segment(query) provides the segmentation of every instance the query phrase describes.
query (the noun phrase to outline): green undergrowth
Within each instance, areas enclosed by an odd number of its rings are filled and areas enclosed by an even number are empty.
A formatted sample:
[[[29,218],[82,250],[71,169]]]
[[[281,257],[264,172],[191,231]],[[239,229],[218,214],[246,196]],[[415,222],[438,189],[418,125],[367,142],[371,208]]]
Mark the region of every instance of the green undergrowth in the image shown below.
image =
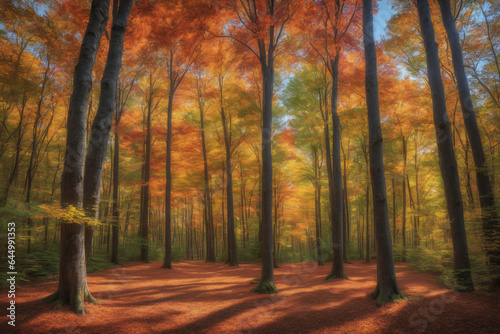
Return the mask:
[[[29,254],[16,254],[16,260],[15,269],[17,273],[16,278],[16,282],[18,283],[30,281],[44,281],[57,279],[59,271],[59,247],[53,247],[53,248],[46,250],[35,251]],[[109,256],[105,255],[91,255],[87,268],[88,273],[96,272],[117,267],[119,266],[109,261]],[[9,275],[7,275],[8,269],[5,262],[0,265],[0,288],[6,288],[8,285],[7,279]]]

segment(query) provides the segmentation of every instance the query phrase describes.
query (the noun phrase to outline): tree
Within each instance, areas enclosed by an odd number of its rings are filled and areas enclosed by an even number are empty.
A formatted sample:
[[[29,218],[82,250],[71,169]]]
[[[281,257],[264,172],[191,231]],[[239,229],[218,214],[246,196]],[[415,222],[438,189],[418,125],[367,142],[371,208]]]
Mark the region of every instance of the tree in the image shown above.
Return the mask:
[[[113,4],[119,6],[116,15],[113,20],[111,31],[109,50],[103,75],[101,82],[101,89],[98,109],[93,121],[90,140],[85,161],[84,183],[83,196],[83,206],[88,216],[97,219],[98,210],[100,199],[102,172],[107,153],[107,148],[116,105],[117,88],[123,53],[123,48],[125,33],[129,15],[132,7],[133,0],[120,0],[119,5],[117,0]],[[86,260],[88,261],[90,254],[94,229],[93,226],[86,226],[85,240],[86,246]]]
[[[203,195],[204,211],[203,218],[205,223],[206,253],[206,262],[216,262],[215,251],[214,229],[213,226],[212,201],[210,191],[210,181],[205,134],[205,125],[204,118],[208,109],[205,102],[205,96],[207,87],[207,83],[202,73],[198,72],[196,75],[196,92],[200,117],[200,132],[202,148],[204,172],[204,191]]]
[[[461,105],[463,118],[471,147],[476,168],[476,179],[482,212],[484,241],[487,254],[490,264],[495,285],[500,287],[500,249],[497,243],[498,236],[494,236],[500,231],[500,226],[498,222],[498,215],[487,166],[486,159],[482,144],[470,91],[469,85],[465,70],[460,39],[455,24],[455,20],[452,14],[449,0],[438,0],[444,25],[449,39],[453,62],[454,72]]]
[[[154,78],[154,74],[155,70],[153,68],[148,74],[148,84],[146,94],[146,114],[145,119],[146,133],[144,145],[144,150],[145,154],[144,159],[143,174],[143,178],[141,190],[141,203],[140,226],[141,248],[141,260],[144,262],[149,262],[149,244],[150,204],[150,183],[151,161],[151,121],[152,115],[158,104],[158,102],[154,103],[154,99],[156,94],[157,89],[156,84],[159,77]]]
[[[240,44],[258,58],[261,67],[263,92],[262,103],[263,126],[262,131],[262,274],[260,284],[252,291],[263,293],[276,293],[277,289],[274,283],[273,260],[273,230],[272,226],[273,200],[272,153],[271,149],[274,72],[274,64],[276,48],[283,37],[285,26],[292,16],[296,8],[293,0],[272,0],[268,1],[256,0],[239,1],[235,0],[226,0],[227,5],[236,16],[239,23],[229,31],[229,35],[216,35],[220,37],[228,37]]]
[[[78,63],[75,69],[73,83],[73,92],[71,96],[68,114],[66,148],[65,162],[61,182],[61,204],[66,207],[72,206],[78,209],[82,209],[83,199],[83,168],[85,149],[85,143],[87,104],[91,89],[92,77],[92,70],[102,35],[108,19],[109,5],[109,0],[93,0],[88,25],[83,39]],[[61,227],[61,236],[59,282],[58,289],[55,293],[45,299],[48,301],[55,301],[57,306],[68,302],[72,307],[74,312],[78,314],[83,314],[87,313],[84,306],[84,302],[97,302],[90,293],[87,285],[85,261],[85,246],[84,231],[85,225],[77,222],[62,222]]]
[[[223,64],[222,63],[217,75],[217,79],[220,102],[220,113],[223,127],[224,139],[224,143],[226,155],[226,162],[225,166],[226,176],[227,204],[227,220],[228,254],[228,262],[230,266],[238,266],[237,253],[237,248],[235,232],[234,208],[233,189],[232,167],[231,160],[233,152],[230,129],[231,122],[230,117],[227,120],[224,104],[224,83],[225,73],[222,68]]]
[[[326,160],[329,190],[332,186],[331,177],[331,167],[329,119],[328,107],[329,93],[329,82],[326,68],[320,69],[313,65],[311,68],[305,68],[302,72],[295,73],[294,77],[290,80],[282,97],[285,106],[292,111],[294,119],[291,123],[292,127],[297,130],[296,148],[302,151],[309,159],[308,168],[304,178],[309,180],[313,186],[315,191],[314,203],[315,209],[316,254],[319,265],[323,265],[321,254],[322,243],[321,212],[321,190],[322,184],[321,180],[322,170],[324,163],[324,149],[326,152]],[[324,145],[321,144],[321,132],[323,132]],[[329,204],[333,204],[332,200]]]
[[[345,44],[346,34],[358,11],[357,1],[333,1],[321,0],[314,2],[313,12],[318,16],[313,20],[313,36],[308,38],[309,45],[318,55],[330,73],[332,81],[330,106],[332,118],[333,132],[331,158],[330,153],[330,145],[327,141],[327,160],[331,162],[330,195],[332,222],[333,259],[332,270],[326,279],[335,278],[347,278],[344,271],[343,240],[343,209],[344,203],[342,185],[341,152],[341,127],[337,108],[338,92],[339,61],[343,42]],[[308,23],[306,29],[311,31]]]
[[[118,82],[115,113],[114,125],[115,123],[114,134],[113,171],[113,196],[112,213],[113,217],[112,236],[112,249],[111,262],[117,264],[118,264],[118,254],[119,232],[119,185],[120,139],[118,128],[120,123],[121,118],[123,115],[124,109],[135,83],[135,76],[127,82]]]
[[[428,82],[431,90],[432,98],[434,121],[439,157],[439,164],[443,181],[449,219],[451,227],[454,256],[455,282],[455,289],[458,291],[472,291],[474,287],[471,276],[471,271],[464,220],[463,209],[463,205],[460,188],[460,183],[447,113],[445,94],[440,69],[438,50],[434,35],[434,30],[431,19],[429,5],[427,0],[417,0],[417,6],[420,22],[421,31],[424,43],[427,59],[427,70]]]
[[[390,230],[385,178],[383,158],[383,139],[380,118],[378,93],[377,62],[375,43],[373,32],[373,23],[372,0],[363,0],[363,41],[365,52],[365,60],[366,64],[365,77],[366,99],[368,114],[369,140],[370,170],[373,200],[373,209],[377,247],[377,285],[372,297],[377,300],[377,305],[381,306],[387,302],[405,298],[404,294],[400,290],[396,280]]]
[[[168,79],[169,86],[168,93],[167,120],[166,159],[166,183],[165,214],[165,259],[162,268],[171,269],[172,254],[171,233],[171,226],[172,214],[171,205],[172,183],[171,161],[172,141],[172,122],[174,101],[175,95],[186,74],[200,53],[200,42],[201,44],[200,32],[196,30],[191,26],[185,24],[191,20],[187,17],[186,9],[181,4],[177,4],[169,9],[170,3],[166,7],[158,5],[161,14],[165,11],[170,11],[169,20],[165,20],[163,24],[157,26],[154,36],[165,53],[167,63]]]

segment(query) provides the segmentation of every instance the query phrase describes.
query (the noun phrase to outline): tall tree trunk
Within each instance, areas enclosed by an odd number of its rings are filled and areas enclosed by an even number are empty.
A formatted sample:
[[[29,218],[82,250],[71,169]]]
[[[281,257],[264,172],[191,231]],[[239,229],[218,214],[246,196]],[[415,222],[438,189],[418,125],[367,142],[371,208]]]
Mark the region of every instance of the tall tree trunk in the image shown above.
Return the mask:
[[[175,90],[171,87],[169,95],[167,114],[168,118],[167,125],[167,135],[166,148],[167,152],[166,159],[166,194],[165,205],[166,209],[165,216],[165,254],[164,263],[162,267],[163,268],[171,269],[172,256],[171,233],[171,197],[172,185],[171,162],[172,129],[172,123],[173,101]],[[172,72],[172,58],[171,56],[170,73],[171,80],[170,81],[171,86],[173,85]]]
[[[225,208],[225,187],[226,189],[225,182],[225,174],[226,176],[225,167],[225,163],[223,158],[222,165],[222,183],[221,190],[222,194],[221,198],[221,202],[222,224],[222,246],[223,252],[227,251],[227,226],[225,216],[226,211]]]
[[[484,241],[487,254],[491,268],[491,272],[496,286],[500,286],[500,247],[498,247],[500,235],[500,224],[498,221],[498,214],[493,193],[488,171],[487,163],[478,127],[473,104],[471,99],[468,81],[465,71],[461,46],[458,33],[455,26],[455,22],[452,14],[449,0],[438,0],[440,7],[444,25],[449,39],[453,62],[464,122],[471,146],[476,170],[476,179],[482,212],[482,220]],[[498,60],[496,63],[498,69]]]
[[[402,199],[403,203],[402,220],[402,240],[403,244],[402,255],[402,261],[406,263],[406,213],[407,209],[406,190],[406,181],[405,183],[406,178],[407,156],[407,141],[406,137],[402,134],[403,156],[403,172],[402,179],[403,195]]]
[[[119,135],[117,130],[118,122],[119,122],[118,113],[116,113],[115,116],[114,145],[113,168],[113,192],[112,215],[112,249],[111,262],[117,264],[118,264],[118,254],[119,232],[119,205],[118,201],[119,183]]]
[[[332,227],[333,259],[332,270],[326,279],[337,278],[347,278],[344,271],[343,248],[343,200],[342,181],[341,158],[341,137],[340,122],[337,111],[338,81],[338,76],[339,50],[331,62],[332,76],[332,84],[331,107],[333,130],[332,147],[332,164],[333,184],[334,194],[333,198]]]
[[[206,247],[206,262],[216,262],[213,233],[212,218],[210,207],[211,205],[210,188],[209,181],[208,162],[205,137],[204,118],[205,109],[204,106],[204,102],[201,101],[203,97],[199,81],[198,79],[197,84],[198,100],[200,116],[200,130],[202,145],[202,149],[204,164],[204,213]]]
[[[23,140],[26,124],[24,117],[24,113],[26,109],[28,98],[25,93],[22,98],[21,107],[19,114],[19,120],[18,125],[15,131],[17,132],[16,147],[16,151],[13,162],[12,166],[3,195],[0,199],[0,207],[6,207],[9,191],[11,186],[18,174],[20,164],[22,156],[21,153],[21,145]],[[23,127],[23,123],[25,124]]]
[[[396,244],[396,200],[395,185],[395,181],[393,176],[392,179],[392,191],[393,209],[393,236],[392,234],[393,240],[393,246],[397,245]]]
[[[363,140],[362,146],[363,152],[366,168],[366,198],[365,202],[366,206],[365,217],[366,224],[365,225],[365,262],[370,264],[370,226],[369,222],[370,192],[370,176],[369,163],[369,159],[368,155],[369,155],[368,149],[365,142],[365,138],[363,135]]]
[[[272,159],[272,149],[271,145],[272,135],[272,110],[273,96],[274,74],[274,48],[273,41],[269,44],[266,51],[265,41],[259,40],[260,58],[263,82],[263,116],[262,139],[262,245],[262,272],[260,284],[252,291],[263,293],[276,293],[277,289],[274,282],[273,259],[273,226],[272,222],[273,200],[273,182]],[[269,36],[270,42],[275,40],[274,31],[275,27],[270,25]]]
[[[347,254],[348,247],[350,238],[350,223],[349,204],[348,200],[347,179],[347,162],[349,158],[349,140],[347,146],[347,150],[343,150],[344,154],[344,162],[343,185],[344,210],[343,219],[344,224],[343,239],[343,258],[345,263],[348,263]]]
[[[370,214],[369,216],[370,208],[370,180],[369,176],[367,176],[366,197],[366,215],[365,219],[366,223],[365,228],[366,228],[365,235],[365,261],[366,263],[370,263]],[[367,163],[367,175],[369,170]]]
[[[220,112],[223,125],[225,149],[226,151],[226,174],[227,208],[227,231],[228,253],[228,262],[230,266],[238,266],[236,237],[235,233],[234,210],[233,185],[232,178],[231,151],[230,133],[229,133],[225,110],[224,111],[223,96],[223,78],[219,76]]]
[[[330,220],[332,219],[334,210],[334,190],[333,179],[332,162],[331,153],[330,136],[328,111],[325,109],[324,127],[325,149],[326,166],[327,172],[328,184],[329,206],[329,212]],[[333,228],[333,223],[331,225]],[[333,237],[333,231],[332,234]],[[333,238],[332,241],[333,243]]]
[[[153,102],[153,84],[152,73],[149,73],[149,89],[147,101],[148,101],[147,109],[146,122],[145,154],[144,172],[143,175],[142,193],[143,195],[141,205],[140,237],[141,243],[141,261],[145,262],[149,262],[149,236],[150,214],[150,187],[149,185],[150,181],[151,137],[151,120],[153,108],[152,104]]]
[[[373,198],[373,206],[375,230],[377,246],[376,248],[377,256],[377,285],[372,297],[377,300],[377,305],[382,305],[390,301],[405,298],[398,286],[396,279],[391,239],[386,189],[383,156],[383,140],[380,119],[378,93],[377,62],[374,36],[373,35],[373,23],[372,0],[363,0],[363,40],[364,44],[366,68],[365,73],[365,85],[368,114],[370,169]]]
[[[417,6],[427,59],[427,69],[428,79],[431,90],[433,105],[434,122],[438,147],[439,161],[451,227],[454,256],[455,282],[455,289],[458,291],[470,291],[474,289],[471,274],[463,212],[463,205],[460,188],[460,184],[455,153],[453,147],[449,123],[447,116],[445,94],[440,71],[439,58],[428,2],[427,0],[417,0]]]
[[[318,151],[317,147],[314,147],[313,150],[314,177],[315,198],[315,211],[316,245],[316,251],[318,266],[323,265],[321,253],[321,209],[320,178],[319,174],[320,174],[319,168],[318,157]]]
[[[128,18],[133,4],[133,0],[121,0],[117,14],[113,21],[111,32],[109,48],[106,64],[101,83],[101,90],[99,104],[93,123],[85,163],[83,203],[84,208],[88,216],[96,219],[100,198],[102,171],[107,152],[107,145],[113,120],[117,87],[123,52],[123,45]],[[87,225],[85,234],[86,254],[87,262],[92,244],[93,228]]]
[[[38,167],[39,163],[40,148],[39,145],[42,144],[49,130],[52,119],[46,125],[44,130],[41,135],[38,132],[44,129],[41,128],[42,118],[41,111],[44,98],[45,88],[48,81],[50,69],[50,60],[44,74],[40,95],[38,102],[33,128],[33,132],[29,164],[27,172],[25,185],[26,197],[26,204],[31,202],[32,183]],[[28,219],[28,241],[27,252],[31,253],[31,239],[33,220],[30,216]]]
[[[83,201],[83,173],[85,146],[87,106],[92,84],[92,71],[102,35],[107,23],[109,10],[109,0],[93,0],[88,24],[83,40],[77,65],[75,69],[73,81],[73,88],[68,111],[65,163],[61,181],[61,203],[65,206],[71,205],[81,210]],[[46,298],[46,301],[55,301],[57,305],[69,303],[75,313],[81,314],[87,313],[83,301],[96,302],[88,290],[85,263],[85,252],[84,225],[77,222],[68,221],[61,224],[59,275],[58,290],[52,295]]]

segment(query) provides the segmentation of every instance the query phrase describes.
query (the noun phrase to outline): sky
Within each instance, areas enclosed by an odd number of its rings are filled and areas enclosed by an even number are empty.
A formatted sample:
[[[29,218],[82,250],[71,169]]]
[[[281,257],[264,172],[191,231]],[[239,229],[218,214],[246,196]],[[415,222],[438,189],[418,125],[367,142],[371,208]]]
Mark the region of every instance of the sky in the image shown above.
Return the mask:
[[[387,22],[395,12],[390,8],[392,7],[388,4],[388,0],[383,0],[378,3],[378,13],[374,17],[374,34],[376,41],[380,41],[385,34],[385,29],[387,25]]]

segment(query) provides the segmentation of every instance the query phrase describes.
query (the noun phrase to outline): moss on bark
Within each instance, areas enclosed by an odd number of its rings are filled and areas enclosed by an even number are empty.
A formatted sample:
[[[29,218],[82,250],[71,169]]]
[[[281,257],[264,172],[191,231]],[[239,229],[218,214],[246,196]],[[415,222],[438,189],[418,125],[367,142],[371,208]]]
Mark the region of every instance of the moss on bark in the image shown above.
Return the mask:
[[[252,292],[263,293],[278,293],[278,290],[274,282],[270,281],[261,281],[257,287],[252,290]]]
[[[59,290],[52,294],[42,299],[43,302],[48,303],[54,303],[54,308],[58,309],[62,308],[65,304],[69,304],[72,308],[75,313],[81,315],[89,313],[85,308],[84,303],[85,302],[94,304],[98,304],[100,302],[92,296],[88,289],[81,289],[76,292],[72,298],[67,294],[61,293]]]
[[[344,272],[343,272],[340,274],[335,273],[331,273],[324,279],[327,280],[339,278],[342,279],[348,279]]]
[[[380,289],[380,286],[377,284],[376,290],[370,295],[371,298],[376,300],[378,308],[379,307],[386,305],[385,304],[389,302],[393,302],[399,300],[407,300],[407,297],[403,294],[399,288],[384,288]]]

